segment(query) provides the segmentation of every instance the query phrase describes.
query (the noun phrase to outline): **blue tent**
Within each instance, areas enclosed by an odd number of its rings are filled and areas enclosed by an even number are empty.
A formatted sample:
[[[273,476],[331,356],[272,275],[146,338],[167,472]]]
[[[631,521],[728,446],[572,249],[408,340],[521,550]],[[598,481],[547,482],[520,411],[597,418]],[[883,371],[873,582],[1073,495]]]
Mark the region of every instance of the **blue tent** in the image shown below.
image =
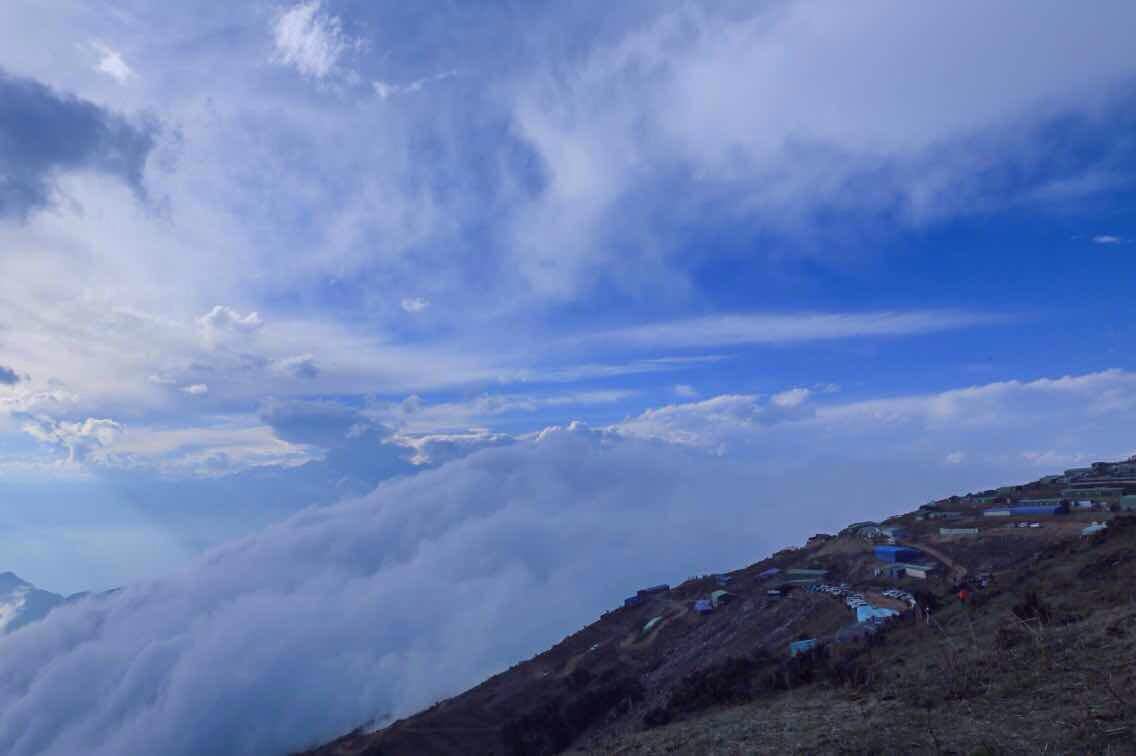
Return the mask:
[[[713,612],[713,606],[711,600],[707,599],[699,599],[694,602],[694,611],[700,614],[707,614]]]

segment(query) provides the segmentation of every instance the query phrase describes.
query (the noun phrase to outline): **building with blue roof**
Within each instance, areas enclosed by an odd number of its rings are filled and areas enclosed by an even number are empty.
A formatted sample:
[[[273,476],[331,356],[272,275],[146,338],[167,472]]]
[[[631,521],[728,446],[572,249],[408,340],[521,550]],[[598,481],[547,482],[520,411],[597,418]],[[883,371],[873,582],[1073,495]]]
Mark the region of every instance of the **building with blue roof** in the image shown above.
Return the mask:
[[[921,551],[910,547],[890,545],[879,545],[874,547],[874,552],[877,559],[886,562],[904,562],[916,560],[923,556]]]

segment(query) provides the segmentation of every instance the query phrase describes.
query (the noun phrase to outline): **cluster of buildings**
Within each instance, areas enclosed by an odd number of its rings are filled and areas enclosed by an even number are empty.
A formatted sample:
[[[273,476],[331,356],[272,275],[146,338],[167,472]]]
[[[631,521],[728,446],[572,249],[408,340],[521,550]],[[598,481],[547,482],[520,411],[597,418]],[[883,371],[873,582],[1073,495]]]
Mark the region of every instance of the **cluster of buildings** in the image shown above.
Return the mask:
[[[1077,511],[1136,511],[1136,455],[1122,462],[1097,462],[1087,467],[1068,469],[1062,475],[1047,476],[1028,486],[1010,486],[921,506],[914,516],[919,520],[952,520],[980,515],[984,518],[1050,516]],[[824,583],[829,571],[817,568],[769,568],[759,573],[756,579],[770,583],[765,595],[770,599],[779,599],[795,587],[830,593],[843,599],[856,616],[856,622],[842,629],[835,638],[837,643],[862,638],[880,631],[898,612],[890,607],[876,606],[846,585],[833,586]],[[866,521],[855,523],[842,530],[840,535],[866,539],[873,543],[873,553],[880,564],[873,570],[877,577],[927,579],[943,568],[917,548],[898,542],[906,534],[901,526]],[[694,612],[709,615],[735,597],[727,588],[732,579],[730,575],[714,575],[718,589],[693,601]],[[624,607],[633,607],[671,589],[667,584],[648,587],[625,599]],[[945,523],[937,532],[943,538],[978,536],[979,527],[957,527]],[[802,638],[789,644],[790,657],[811,651],[819,645],[816,638]],[[893,587],[883,593],[890,598],[902,600],[914,607],[915,601],[910,593]],[[1080,531],[1087,537],[1108,528],[1108,521],[1091,522]],[[837,536],[819,533],[809,539],[808,546],[817,547]],[[664,618],[655,616],[642,627],[643,636],[655,629]],[[1017,527],[1040,527],[1040,523],[1016,521]],[[960,504],[962,509],[945,508],[940,504]],[[773,556],[788,556],[792,550],[784,550]]]

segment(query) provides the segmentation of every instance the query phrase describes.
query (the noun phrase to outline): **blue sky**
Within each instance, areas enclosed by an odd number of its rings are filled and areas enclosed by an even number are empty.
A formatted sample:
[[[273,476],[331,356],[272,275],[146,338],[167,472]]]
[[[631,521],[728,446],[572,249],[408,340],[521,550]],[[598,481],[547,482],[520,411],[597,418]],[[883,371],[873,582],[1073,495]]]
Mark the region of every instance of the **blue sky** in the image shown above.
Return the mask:
[[[250,3],[14,2],[0,37],[0,166],[0,466],[7,530],[5,566],[59,590],[98,588],[161,574],[206,548],[315,504],[325,504],[482,448],[525,441],[545,427],[570,423],[676,441],[667,410],[712,414],[715,397],[748,402],[744,429],[682,433],[680,442],[715,456],[774,443],[763,412],[792,405],[795,413],[778,419],[789,448],[883,460],[893,450],[864,429],[847,437],[817,423],[878,403],[942,402],[953,391],[1017,391],[1068,375],[1094,388],[1020,407],[1007,398],[998,422],[1020,433],[996,447],[985,432],[942,438],[915,421],[906,452],[946,468],[962,488],[1043,472],[1095,456],[1136,452],[1122,431],[1133,405],[1131,286],[1136,269],[1133,11],[1126,3],[1103,3],[1090,15],[1062,3],[838,6],[808,2],[732,3],[451,3],[442,8],[363,2]],[[1094,415],[1087,403],[1104,395],[1119,404]],[[1074,427],[1056,428],[1052,418],[1080,411]],[[32,528],[39,549],[17,548]]]

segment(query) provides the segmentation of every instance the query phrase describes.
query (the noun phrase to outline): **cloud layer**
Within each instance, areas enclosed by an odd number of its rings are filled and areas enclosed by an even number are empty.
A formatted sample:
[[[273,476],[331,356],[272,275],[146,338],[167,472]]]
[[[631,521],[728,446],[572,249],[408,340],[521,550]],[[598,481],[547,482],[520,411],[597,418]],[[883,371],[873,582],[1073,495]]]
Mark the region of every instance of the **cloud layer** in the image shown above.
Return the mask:
[[[68,607],[0,642],[0,750],[10,754],[273,753],[314,744],[367,721],[408,714],[542,649],[642,585],[745,564],[816,531],[915,507],[927,497],[1023,479],[1131,450],[1130,428],[1136,420],[1136,376],[1118,370],[1060,378],[990,384],[934,394],[814,405],[814,392],[794,389],[766,397],[735,395],[664,407],[601,431],[578,424],[546,430],[532,438],[490,447],[417,475],[386,481],[364,498],[305,511],[254,536],[213,550],[169,578],[133,586],[106,598]],[[362,415],[324,402],[289,403],[266,407],[265,416],[283,436],[349,447]],[[109,429],[93,424],[69,432],[95,436]],[[1097,446],[1071,445],[1068,439],[1089,437]]]
[[[708,469],[703,460],[578,428],[550,430],[529,444],[485,451],[414,478],[382,485],[373,495],[340,506],[307,512],[247,540],[215,550],[173,577],[69,608],[45,623],[0,641],[5,674],[0,680],[0,749],[9,754],[275,753],[310,745],[380,715],[406,714],[542,648],[644,582],[668,579],[760,554],[771,532],[768,524],[738,516],[755,508],[740,472]],[[718,518],[705,519],[702,506],[713,500]],[[707,541],[715,542],[715,564],[705,563]]]

